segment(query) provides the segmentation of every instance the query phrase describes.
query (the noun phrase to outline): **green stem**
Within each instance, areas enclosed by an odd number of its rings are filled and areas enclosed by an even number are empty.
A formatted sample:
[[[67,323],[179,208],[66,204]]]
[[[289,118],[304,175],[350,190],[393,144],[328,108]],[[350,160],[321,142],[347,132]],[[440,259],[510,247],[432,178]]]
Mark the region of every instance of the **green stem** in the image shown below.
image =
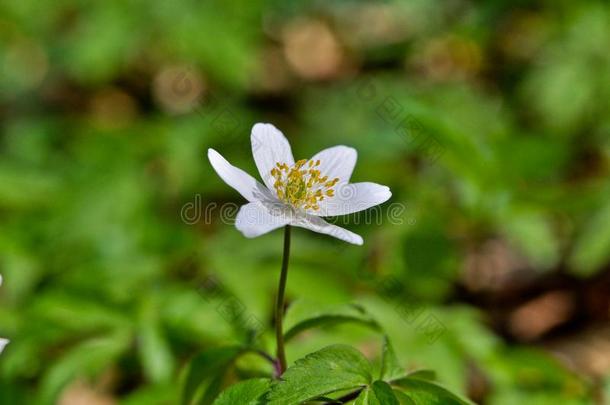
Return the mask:
[[[285,290],[287,279],[288,267],[290,251],[291,229],[290,225],[286,225],[284,233],[284,247],[282,265],[277,296],[275,318],[277,350],[277,356],[279,363],[279,376],[286,370],[286,360],[284,344],[283,326],[284,306]]]
[[[252,352],[257,354],[269,362],[273,365],[277,364],[276,363],[276,360],[270,355],[263,350],[257,349],[253,349]]]

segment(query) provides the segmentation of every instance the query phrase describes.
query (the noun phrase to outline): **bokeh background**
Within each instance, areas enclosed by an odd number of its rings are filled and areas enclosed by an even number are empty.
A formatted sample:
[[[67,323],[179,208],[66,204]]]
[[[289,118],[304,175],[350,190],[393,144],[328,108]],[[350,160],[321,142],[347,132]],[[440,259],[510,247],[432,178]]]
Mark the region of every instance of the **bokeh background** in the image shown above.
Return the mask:
[[[365,236],[363,248],[299,229],[295,230],[287,298],[309,311],[357,301],[384,324],[405,367],[436,369],[440,382],[482,404],[601,404],[610,402],[610,180],[610,5],[601,1],[330,1],[58,1],[3,0],[0,4],[0,272],[5,278],[0,293],[0,334],[13,340],[0,358],[0,404],[176,404],[186,363],[199,350],[238,341],[243,334],[235,309],[270,329],[281,254],[282,231],[246,240],[230,223],[243,199],[216,176],[206,158],[207,147],[215,147],[234,164],[256,174],[249,146],[249,131],[254,122],[272,122],[287,134],[297,158],[305,158],[323,148],[342,143],[359,149],[359,161],[352,179],[390,185],[394,197],[375,212],[379,221],[356,215],[337,223]],[[379,355],[380,337],[362,328],[344,326],[307,334],[289,345],[290,360],[331,343],[352,343],[373,359]],[[442,327],[431,334],[420,320],[432,319]],[[223,292],[209,296],[211,279]],[[272,349],[272,339],[262,331],[262,342]]]

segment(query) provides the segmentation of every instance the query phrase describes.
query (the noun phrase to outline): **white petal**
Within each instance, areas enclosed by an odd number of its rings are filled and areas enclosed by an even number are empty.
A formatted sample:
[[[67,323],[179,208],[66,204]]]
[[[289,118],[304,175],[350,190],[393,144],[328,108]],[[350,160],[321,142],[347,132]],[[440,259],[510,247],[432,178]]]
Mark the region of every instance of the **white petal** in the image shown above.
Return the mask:
[[[386,186],[381,185],[369,182],[338,184],[335,188],[335,195],[330,198],[326,197],[324,200],[319,202],[319,210],[309,210],[307,213],[318,216],[329,216],[344,215],[364,210],[382,203],[388,200],[392,195],[390,189]]]
[[[262,202],[253,202],[242,206],[239,211],[236,220],[236,228],[243,233],[246,237],[251,238],[259,236],[281,227],[287,224],[292,220],[291,210],[281,203],[274,203],[266,204]]]
[[[319,233],[326,234],[347,242],[358,245],[362,245],[363,241],[362,237],[350,231],[327,222],[321,218],[309,215],[304,216],[306,217],[301,217],[297,220],[293,221],[292,225],[312,230]]]
[[[289,167],[294,165],[294,160],[289,142],[281,132],[271,124],[266,124],[258,123],[253,126],[251,134],[252,151],[255,162],[262,179],[269,189],[273,190],[274,179],[271,175],[271,170],[275,167],[276,163],[286,163]]]
[[[1,354],[7,344],[9,343],[9,340],[1,338],[0,339],[0,352]]]
[[[232,165],[217,152],[213,149],[208,149],[208,157],[212,166],[222,180],[239,192],[242,196],[250,202],[264,200],[275,199],[269,190],[247,173],[240,169]]]
[[[339,178],[341,183],[348,183],[355,166],[357,158],[357,151],[353,148],[341,145],[322,150],[311,158],[312,161],[320,160],[321,164],[316,168],[320,170],[322,176],[328,176],[330,180],[335,178]]]

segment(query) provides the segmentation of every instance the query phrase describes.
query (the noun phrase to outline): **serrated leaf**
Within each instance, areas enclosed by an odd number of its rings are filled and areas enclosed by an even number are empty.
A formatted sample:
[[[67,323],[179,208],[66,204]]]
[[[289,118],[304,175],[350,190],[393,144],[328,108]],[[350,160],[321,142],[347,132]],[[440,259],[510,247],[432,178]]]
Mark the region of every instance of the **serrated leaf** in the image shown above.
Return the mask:
[[[233,385],[226,390],[214,401],[213,405],[262,405],[265,403],[263,399],[264,394],[268,391],[271,385],[271,381],[268,379],[249,379]]]
[[[309,400],[335,392],[343,390],[356,389],[368,385],[371,381],[371,366],[367,359],[358,351],[352,347],[345,345],[333,345],[310,354],[299,360],[282,375],[282,379],[273,385],[267,398],[270,405],[296,405]]]
[[[380,379],[389,381],[407,376],[405,369],[401,367],[397,358],[394,350],[392,345],[387,336],[385,336],[384,341],[382,353],[382,363],[381,368]]]
[[[399,388],[410,399],[417,404],[438,405],[474,405],[471,401],[462,398],[437,384],[427,381],[414,378],[403,378],[392,383]]]
[[[210,403],[221,389],[220,385],[225,374],[228,368],[244,349],[236,346],[227,347],[213,348],[205,351],[196,356],[191,362],[186,380],[182,398],[182,404],[186,405],[191,403],[200,388],[203,386],[202,397]]]
[[[337,310],[326,313],[313,314],[295,324],[285,332],[285,340],[288,341],[304,331],[309,329],[323,327],[335,326],[340,324],[349,323],[359,324],[368,327],[375,331],[379,331],[381,326],[373,319],[360,307],[356,305],[349,305],[351,306],[335,309]]]

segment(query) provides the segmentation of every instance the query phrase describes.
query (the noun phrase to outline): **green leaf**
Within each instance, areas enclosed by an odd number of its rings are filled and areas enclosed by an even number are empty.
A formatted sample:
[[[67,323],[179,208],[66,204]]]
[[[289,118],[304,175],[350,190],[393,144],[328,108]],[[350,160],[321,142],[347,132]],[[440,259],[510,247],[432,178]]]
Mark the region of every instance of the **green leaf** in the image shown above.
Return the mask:
[[[347,345],[333,345],[310,354],[299,360],[282,375],[282,380],[273,385],[267,398],[270,405],[296,405],[311,399],[342,390],[356,389],[368,385],[371,381],[371,366],[367,359],[357,350]]]
[[[364,389],[366,390],[362,390],[359,395],[354,402],[354,405],[366,405],[370,403],[368,402],[370,393],[368,389]]]
[[[141,405],[145,404],[150,405],[160,405],[175,404],[179,403],[180,393],[180,388],[178,388],[173,381],[169,383],[157,385],[142,385],[134,391],[130,392],[123,397],[121,396],[120,405]]]
[[[400,405],[419,405],[414,402],[414,401],[401,391],[394,389],[393,391],[395,396],[398,400]]]
[[[392,380],[404,377],[406,376],[406,371],[401,367],[397,358],[394,350],[387,336],[385,336],[384,340],[382,356],[382,364],[381,368],[380,379],[385,380]]]
[[[353,405],[400,405],[400,404],[391,387],[385,382],[377,380],[371,386],[361,392],[355,401]]]
[[[375,381],[372,386],[372,390],[376,398],[380,405],[399,405],[399,403],[393,392],[392,388],[386,382],[382,381]]]
[[[213,348],[203,352],[196,356],[191,362],[187,377],[182,399],[184,405],[191,403],[200,388],[204,386],[202,394],[203,400],[211,402],[220,390],[222,381],[227,370],[235,359],[245,350],[241,347],[231,346],[227,347]]]
[[[226,390],[214,401],[213,405],[260,405],[264,404],[262,397],[269,389],[271,382],[269,379],[249,379],[233,385]]]
[[[285,340],[288,341],[304,331],[309,329],[323,327],[333,326],[346,323],[356,323],[370,328],[375,331],[379,331],[381,329],[378,323],[367,314],[362,307],[354,304],[349,306],[340,308],[328,313],[313,314],[301,320],[291,327],[285,332]]]
[[[43,377],[38,394],[37,404],[52,404],[56,403],[57,397],[63,387],[77,376],[88,375],[94,375],[101,372],[113,363],[122,352],[127,349],[131,338],[128,334],[117,333],[104,337],[94,338],[83,342],[75,346],[62,357],[56,360]]]
[[[583,276],[590,276],[610,261],[610,204],[606,204],[605,206],[592,216],[592,218],[587,222],[576,240],[575,245],[569,259],[570,266],[573,273]]]
[[[408,378],[418,379],[422,380],[431,381],[435,381],[437,377],[435,370],[422,369],[421,370],[417,370],[409,373],[405,376]]]
[[[145,373],[148,379],[156,383],[165,383],[170,381],[174,368],[174,361],[168,341],[164,335],[158,314],[150,299],[145,299],[140,310],[140,323],[138,339],[138,349]]]
[[[414,378],[404,378],[394,382],[393,385],[400,387],[407,397],[417,404],[438,405],[473,405],[473,403],[467,399],[463,399],[437,384],[427,381]]]
[[[546,214],[541,212],[516,210],[507,217],[502,219],[503,223],[502,225],[509,241],[519,248],[528,259],[536,266],[546,271],[556,264],[559,259],[559,243],[556,235],[553,231],[550,220]]]

